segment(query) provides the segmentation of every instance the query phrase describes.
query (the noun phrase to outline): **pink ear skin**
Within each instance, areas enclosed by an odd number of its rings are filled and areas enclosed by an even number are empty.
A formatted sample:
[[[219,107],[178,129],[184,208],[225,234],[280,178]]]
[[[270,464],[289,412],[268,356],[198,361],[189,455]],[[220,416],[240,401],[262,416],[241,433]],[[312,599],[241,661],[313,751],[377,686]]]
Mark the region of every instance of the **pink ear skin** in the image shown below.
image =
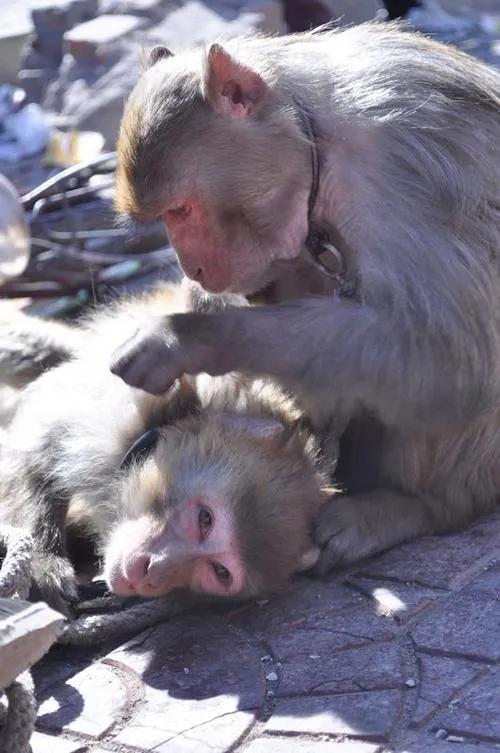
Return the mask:
[[[220,114],[240,119],[255,116],[266,99],[267,87],[261,76],[250,68],[238,62],[219,44],[212,44],[206,58],[205,85],[207,97],[216,111]]]

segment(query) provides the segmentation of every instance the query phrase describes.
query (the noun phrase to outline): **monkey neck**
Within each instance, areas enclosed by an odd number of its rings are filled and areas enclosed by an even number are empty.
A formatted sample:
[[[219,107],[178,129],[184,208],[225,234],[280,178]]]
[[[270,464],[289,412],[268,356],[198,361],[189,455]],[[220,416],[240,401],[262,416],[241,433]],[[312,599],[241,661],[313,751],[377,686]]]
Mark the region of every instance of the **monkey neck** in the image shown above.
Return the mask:
[[[355,297],[358,291],[357,277],[354,270],[354,255],[352,250],[338,228],[329,223],[320,225],[314,222],[313,217],[320,186],[320,172],[317,139],[318,130],[313,116],[309,110],[295,99],[295,108],[303,132],[307,139],[310,146],[311,174],[311,183],[308,201],[308,235],[306,239],[305,246],[314,265],[320,270],[322,274],[334,280],[340,296]]]

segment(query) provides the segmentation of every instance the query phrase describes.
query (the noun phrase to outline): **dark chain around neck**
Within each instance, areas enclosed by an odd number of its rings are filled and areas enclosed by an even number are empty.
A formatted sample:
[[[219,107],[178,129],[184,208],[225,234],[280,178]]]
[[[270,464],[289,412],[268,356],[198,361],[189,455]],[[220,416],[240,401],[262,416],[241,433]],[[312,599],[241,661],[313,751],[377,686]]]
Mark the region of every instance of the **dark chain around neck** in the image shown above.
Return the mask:
[[[319,191],[320,181],[320,168],[317,141],[317,129],[314,119],[305,107],[296,103],[296,109],[303,131],[310,145],[311,173],[311,185],[308,200],[308,233],[305,244],[314,265],[325,275],[337,281],[339,288],[339,294],[348,297],[354,297],[358,285],[347,277],[347,256],[351,257],[350,250],[338,230],[330,226],[328,229],[317,226],[313,219],[314,211]]]

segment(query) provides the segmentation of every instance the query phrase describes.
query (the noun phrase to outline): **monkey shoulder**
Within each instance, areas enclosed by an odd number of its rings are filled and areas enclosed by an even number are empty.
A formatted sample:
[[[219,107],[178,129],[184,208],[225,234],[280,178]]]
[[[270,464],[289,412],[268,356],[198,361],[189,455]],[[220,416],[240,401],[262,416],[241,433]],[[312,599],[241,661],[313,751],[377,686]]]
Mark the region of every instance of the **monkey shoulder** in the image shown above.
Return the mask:
[[[356,109],[359,115],[368,119],[374,118],[387,124],[403,121],[430,126],[435,119],[444,127],[446,114],[465,112],[472,106],[477,110],[500,112],[500,71],[456,49],[394,25],[365,24],[338,33],[328,53],[335,73],[334,99],[338,98],[351,109]]]

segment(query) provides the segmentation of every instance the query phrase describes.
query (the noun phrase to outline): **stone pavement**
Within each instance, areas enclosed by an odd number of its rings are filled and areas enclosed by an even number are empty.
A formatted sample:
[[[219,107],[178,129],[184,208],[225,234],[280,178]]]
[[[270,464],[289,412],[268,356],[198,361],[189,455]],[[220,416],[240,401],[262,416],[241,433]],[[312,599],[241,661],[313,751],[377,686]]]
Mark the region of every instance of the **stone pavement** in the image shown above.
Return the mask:
[[[33,753],[226,753],[381,753],[394,750],[403,753],[483,753],[500,749],[500,515],[481,519],[463,533],[440,537],[429,537],[403,546],[324,579],[301,577],[280,596],[228,611],[184,615],[144,632],[120,646],[103,646],[96,650],[56,647],[34,671],[40,704],[37,732],[33,741]]]

